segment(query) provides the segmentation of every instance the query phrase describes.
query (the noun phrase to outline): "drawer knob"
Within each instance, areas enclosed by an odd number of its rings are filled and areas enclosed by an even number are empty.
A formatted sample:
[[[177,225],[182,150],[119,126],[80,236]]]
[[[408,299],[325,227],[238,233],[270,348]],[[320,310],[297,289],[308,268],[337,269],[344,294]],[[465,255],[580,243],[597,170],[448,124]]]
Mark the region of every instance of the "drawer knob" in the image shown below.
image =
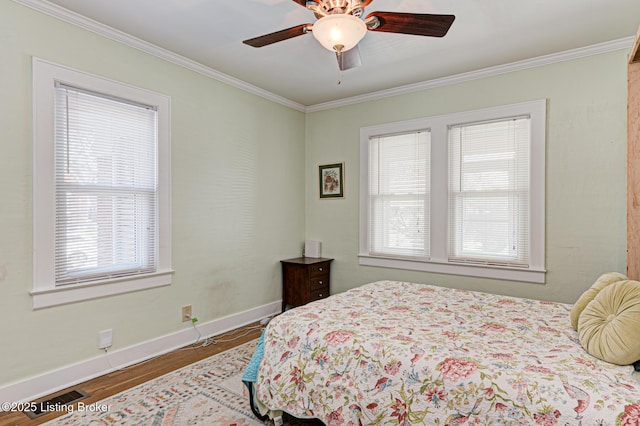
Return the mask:
[[[321,267],[320,266],[318,270],[320,271],[323,271],[323,268]]]
[[[318,281],[319,284],[323,284],[323,281],[321,280]]]
[[[323,294],[321,293],[318,295],[321,297],[323,297]]]

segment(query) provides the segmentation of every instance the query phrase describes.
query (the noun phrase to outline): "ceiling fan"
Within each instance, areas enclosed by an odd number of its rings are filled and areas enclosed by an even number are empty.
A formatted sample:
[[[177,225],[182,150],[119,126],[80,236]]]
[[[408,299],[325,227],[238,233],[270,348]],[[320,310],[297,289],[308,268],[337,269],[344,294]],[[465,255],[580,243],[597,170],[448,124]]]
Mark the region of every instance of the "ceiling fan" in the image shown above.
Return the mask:
[[[446,15],[388,12],[373,12],[363,18],[364,8],[374,0],[292,0],[296,3],[314,12],[317,20],[314,24],[303,24],[246,40],[242,43],[257,48],[303,35],[311,32],[314,36],[326,49],[335,52],[340,70],[345,70],[361,65],[360,55],[357,45],[368,31],[386,32],[435,37],[444,37],[455,19],[455,15]]]

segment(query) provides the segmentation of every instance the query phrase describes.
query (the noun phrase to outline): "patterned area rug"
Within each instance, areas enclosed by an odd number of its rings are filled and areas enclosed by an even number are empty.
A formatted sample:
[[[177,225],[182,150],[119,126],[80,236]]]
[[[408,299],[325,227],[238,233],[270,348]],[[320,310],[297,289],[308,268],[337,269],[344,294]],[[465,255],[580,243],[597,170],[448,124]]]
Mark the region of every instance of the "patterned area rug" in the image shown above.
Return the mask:
[[[93,411],[76,411],[49,422],[45,425],[141,425],[158,426],[203,424],[208,425],[233,425],[244,426],[263,424],[251,412],[247,391],[241,380],[242,374],[252,355],[257,341],[252,341],[227,351],[190,365],[101,401],[95,404],[87,404],[87,408],[94,407]]]

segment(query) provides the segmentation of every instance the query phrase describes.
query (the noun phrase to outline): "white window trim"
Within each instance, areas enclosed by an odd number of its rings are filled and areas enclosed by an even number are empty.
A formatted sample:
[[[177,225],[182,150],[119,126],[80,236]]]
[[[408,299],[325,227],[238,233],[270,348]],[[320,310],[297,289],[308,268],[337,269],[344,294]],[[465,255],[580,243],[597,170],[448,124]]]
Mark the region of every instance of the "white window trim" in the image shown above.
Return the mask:
[[[360,129],[360,202],[359,265],[478,277],[538,283],[545,283],[545,155],[546,133],[546,99],[451,114],[365,127]],[[448,216],[448,160],[448,126],[461,123],[487,120],[528,114],[531,118],[530,185],[530,260],[529,268],[487,265],[472,265],[449,262],[447,248]],[[373,256],[368,254],[369,194],[369,141],[371,137],[425,130],[431,130],[431,237],[431,255],[428,260],[416,259],[401,259],[384,256]]]
[[[171,264],[170,137],[170,97],[56,64],[34,57],[32,61],[33,79],[33,285],[31,293],[34,309],[59,305],[163,286],[171,284],[173,271]],[[158,112],[158,248],[158,267],[155,273],[140,276],[107,280],[86,284],[67,285],[56,287],[54,278],[55,238],[55,181],[54,158],[54,86],[56,81],[91,89],[97,92],[135,101],[156,107]]]

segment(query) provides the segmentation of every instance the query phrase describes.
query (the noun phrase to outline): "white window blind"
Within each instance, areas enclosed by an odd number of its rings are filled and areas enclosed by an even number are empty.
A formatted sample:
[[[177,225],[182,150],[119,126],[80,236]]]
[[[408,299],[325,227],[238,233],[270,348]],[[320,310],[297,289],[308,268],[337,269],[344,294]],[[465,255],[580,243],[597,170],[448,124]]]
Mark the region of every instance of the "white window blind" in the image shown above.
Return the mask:
[[[373,255],[384,255],[396,257],[412,257],[429,258],[430,212],[430,148],[431,132],[426,130],[406,134],[372,137],[369,142],[369,239],[368,254]]]
[[[530,184],[529,180],[530,148],[530,117],[520,117],[450,126],[449,133],[449,261],[529,267],[529,216]]]
[[[55,91],[55,285],[59,286],[155,272],[157,267],[157,168],[158,116],[155,108],[129,101],[57,83]]]

